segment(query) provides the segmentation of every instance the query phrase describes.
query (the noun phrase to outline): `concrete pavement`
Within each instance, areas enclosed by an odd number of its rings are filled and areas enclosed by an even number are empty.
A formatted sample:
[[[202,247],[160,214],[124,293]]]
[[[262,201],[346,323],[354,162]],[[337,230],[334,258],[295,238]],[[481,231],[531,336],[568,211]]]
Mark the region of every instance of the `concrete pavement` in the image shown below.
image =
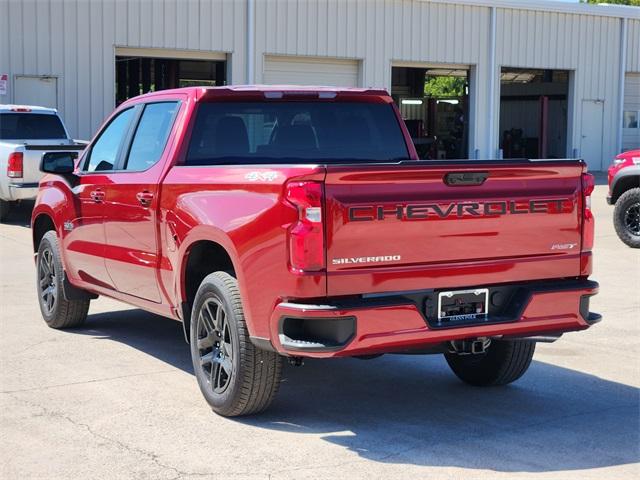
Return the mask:
[[[192,479],[437,478],[551,478],[564,479],[640,478],[640,251],[622,245],[612,229],[612,208],[605,204],[606,186],[598,185],[594,197],[597,226],[594,278],[602,284],[600,294],[592,300],[592,309],[605,315],[603,322],[586,332],[568,334],[554,344],[539,344],[530,372],[511,387],[479,390],[459,383],[440,356],[388,356],[368,361],[357,360],[307,361],[303,368],[285,367],[283,387],[269,412],[259,417],[229,421],[212,413],[201,396],[192,373],[189,352],[179,324],[103,298],[93,302],[85,328],[59,332],[46,327],[40,316],[35,295],[35,277],[26,208],[13,213],[9,224],[0,225],[0,473],[2,479]]]

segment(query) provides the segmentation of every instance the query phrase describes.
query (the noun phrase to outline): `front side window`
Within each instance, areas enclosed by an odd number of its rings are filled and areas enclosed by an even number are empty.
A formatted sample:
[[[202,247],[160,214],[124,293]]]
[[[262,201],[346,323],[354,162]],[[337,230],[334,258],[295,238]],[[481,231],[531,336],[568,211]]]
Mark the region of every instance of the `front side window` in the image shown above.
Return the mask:
[[[178,107],[178,102],[160,102],[146,105],[137,127],[129,152],[125,166],[125,170],[139,171],[143,171],[149,168],[159,161],[165,147]]]
[[[106,171],[113,170],[117,160],[119,151],[123,141],[128,131],[129,126],[134,114],[134,109],[130,108],[119,113],[102,132],[91,148],[88,161],[85,164],[84,170],[89,172]]]
[[[369,161],[396,161],[408,159],[408,153],[403,134],[392,106],[388,104],[357,102],[314,102],[302,101],[274,102],[265,101],[261,102],[232,102],[202,103],[198,109],[185,165],[206,165],[242,163],[256,164],[263,163],[287,163],[312,162],[331,163]]]

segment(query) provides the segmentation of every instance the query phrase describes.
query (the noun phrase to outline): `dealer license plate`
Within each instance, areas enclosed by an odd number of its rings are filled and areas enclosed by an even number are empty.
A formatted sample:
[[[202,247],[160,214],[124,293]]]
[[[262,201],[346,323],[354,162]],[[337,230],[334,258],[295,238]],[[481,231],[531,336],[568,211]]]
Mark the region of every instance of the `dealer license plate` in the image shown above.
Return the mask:
[[[455,322],[459,321],[464,322],[476,320],[481,320],[487,317],[488,309],[488,301],[489,291],[486,287],[482,289],[475,289],[440,292],[438,296],[438,322]]]

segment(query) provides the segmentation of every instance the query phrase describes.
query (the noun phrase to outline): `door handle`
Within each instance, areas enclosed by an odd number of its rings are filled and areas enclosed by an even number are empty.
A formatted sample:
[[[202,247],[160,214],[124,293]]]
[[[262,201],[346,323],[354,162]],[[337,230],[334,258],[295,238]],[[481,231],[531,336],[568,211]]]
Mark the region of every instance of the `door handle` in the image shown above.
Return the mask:
[[[105,194],[102,190],[96,189],[98,190],[91,191],[90,194],[90,198],[96,203],[101,203],[103,200],[104,202]]]
[[[148,191],[144,191],[136,194],[136,197],[140,204],[146,207],[150,205],[154,197],[153,193],[152,193]]]

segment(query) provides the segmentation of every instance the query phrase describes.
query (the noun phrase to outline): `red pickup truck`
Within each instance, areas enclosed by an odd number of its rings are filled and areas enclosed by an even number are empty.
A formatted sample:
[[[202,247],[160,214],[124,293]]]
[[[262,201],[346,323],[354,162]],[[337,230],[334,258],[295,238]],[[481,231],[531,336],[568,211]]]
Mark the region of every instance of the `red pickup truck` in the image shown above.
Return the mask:
[[[76,327],[86,320],[90,300],[101,294],[182,322],[200,389],[213,410],[228,417],[259,412],[271,403],[280,382],[282,357],[298,365],[304,357],[373,357],[386,353],[442,353],[457,376],[472,385],[503,385],[518,379],[529,367],[537,341],[553,341],[565,332],[584,330],[602,318],[589,310],[589,300],[599,288],[591,279],[594,221],[589,204],[594,182],[581,160],[498,160],[420,161],[392,98],[383,90],[277,86],[190,88],[146,94],[128,101],[115,110],[77,162],[72,151],[44,154],[41,167],[44,173],[32,219],[38,295],[43,318],[53,328]]]

